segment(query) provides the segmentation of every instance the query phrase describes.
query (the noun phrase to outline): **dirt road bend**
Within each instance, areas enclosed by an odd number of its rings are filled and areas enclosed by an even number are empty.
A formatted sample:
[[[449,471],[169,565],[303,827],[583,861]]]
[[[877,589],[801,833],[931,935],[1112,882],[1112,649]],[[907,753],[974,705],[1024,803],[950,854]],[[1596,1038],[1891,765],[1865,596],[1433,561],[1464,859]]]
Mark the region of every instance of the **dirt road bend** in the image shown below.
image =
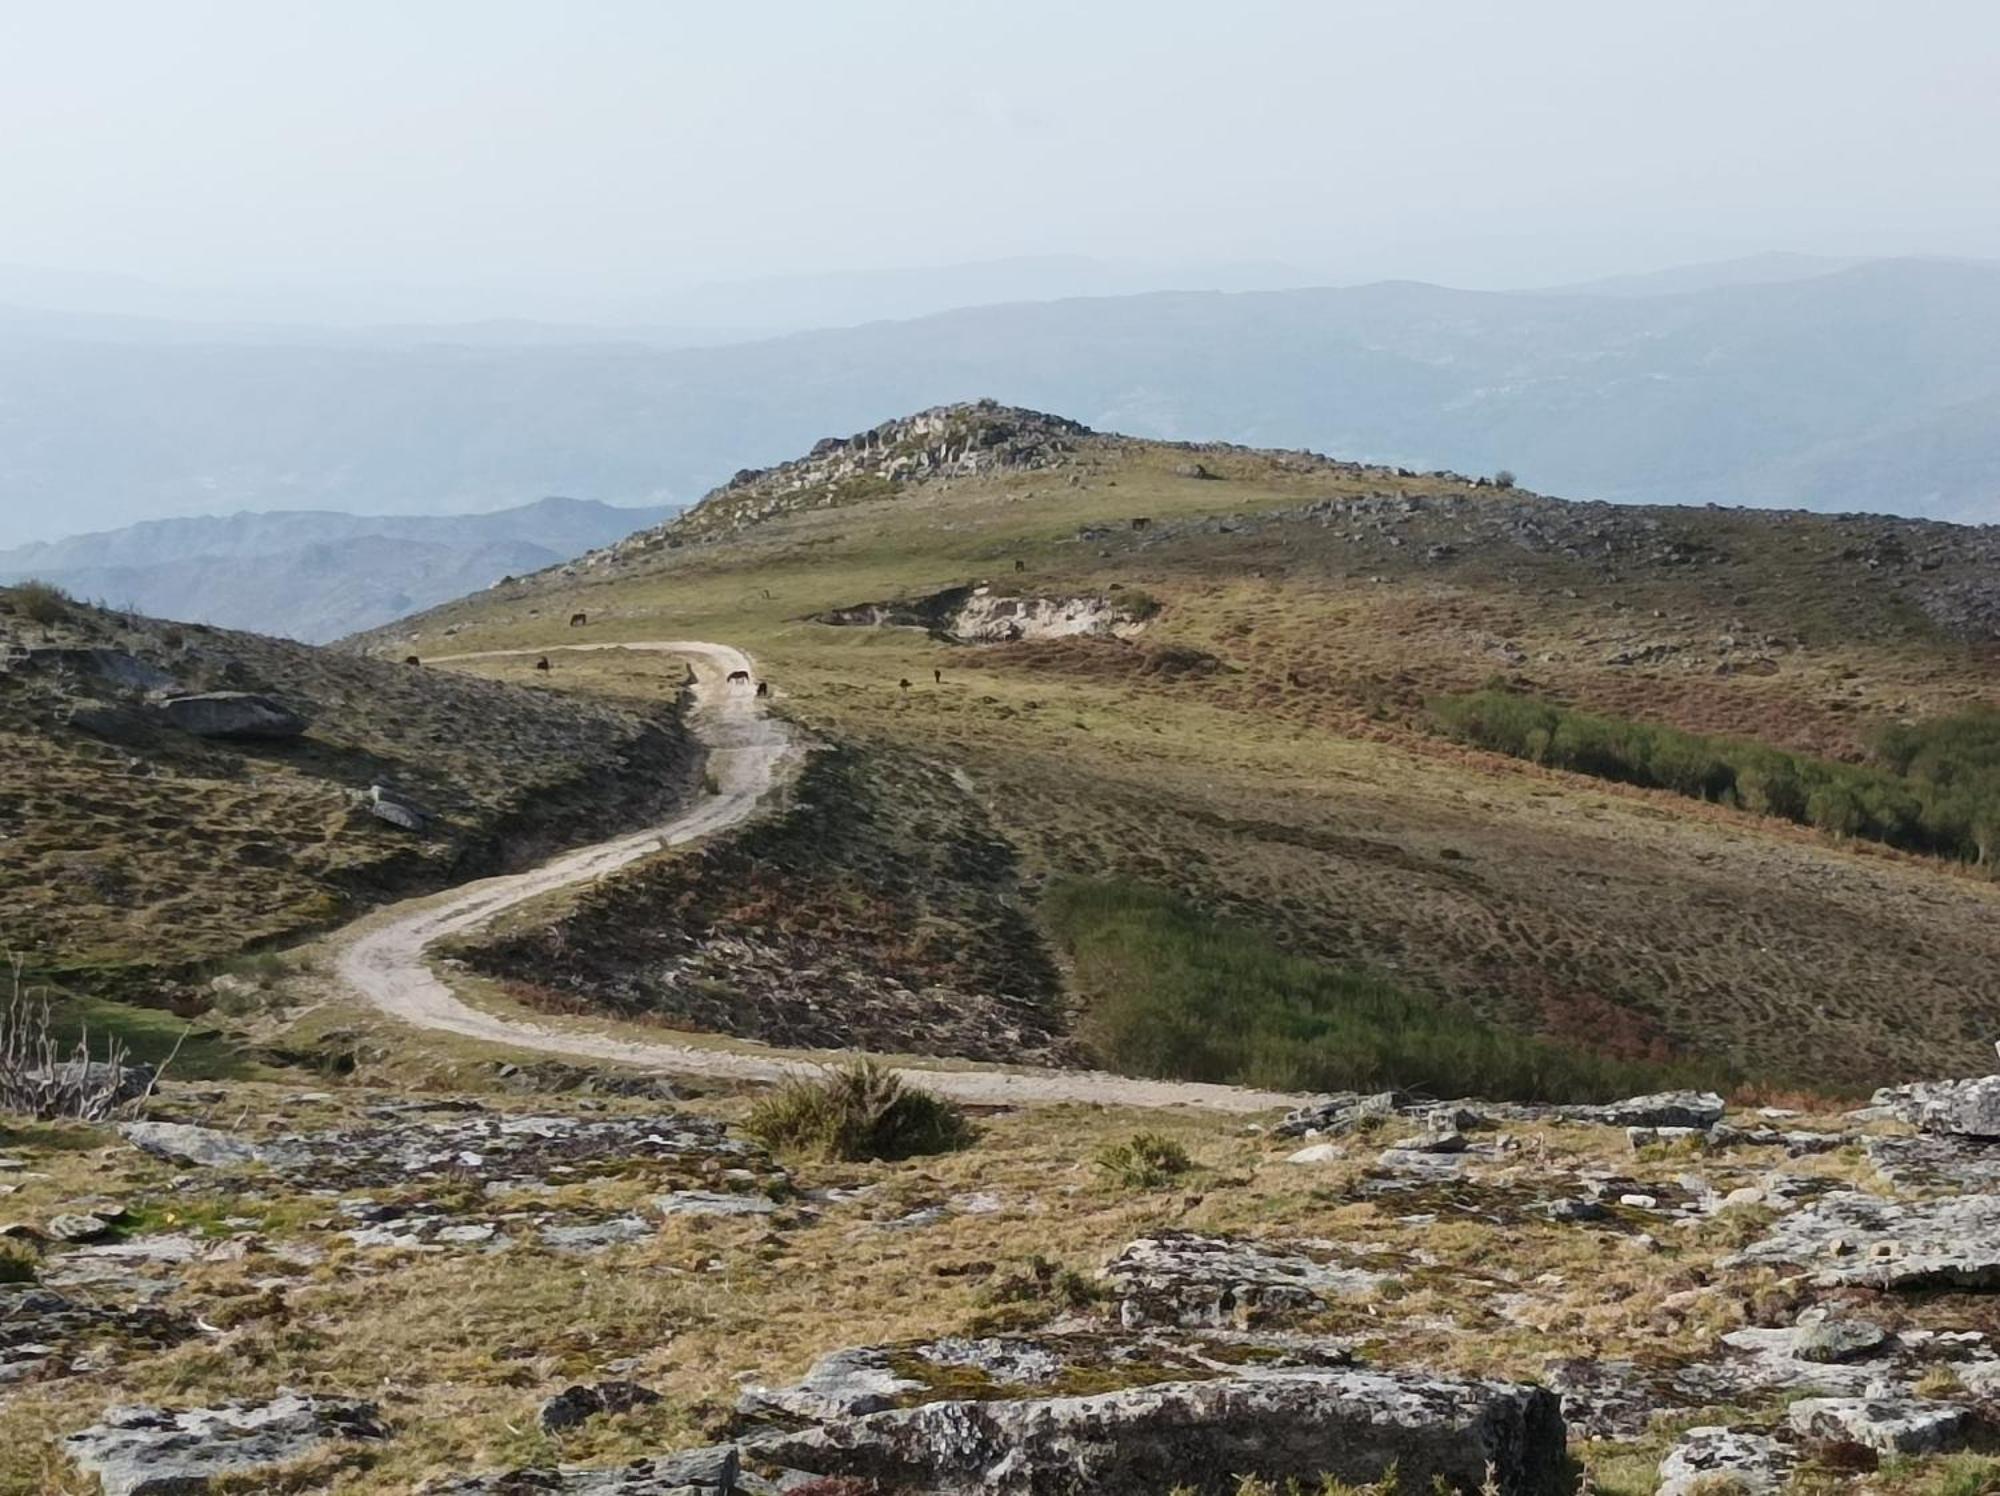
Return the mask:
[[[766,714],[750,686],[727,679],[734,672],[754,672],[750,657],[731,646],[699,641],[651,641],[473,653],[439,658],[436,662],[549,654],[562,650],[620,649],[685,656],[697,674],[691,727],[706,746],[714,790],[662,824],[567,852],[533,869],[474,882],[446,893],[395,905],[366,917],[336,938],[335,968],[340,981],[379,1010],[416,1027],[541,1052],[681,1073],[770,1082],[813,1070],[808,1058],[645,1040],[544,1025],[480,1010],[458,998],[428,964],[425,953],[434,942],[478,928],[504,911],[544,894],[597,878],[665,849],[726,829],[749,817],[782,782],[802,751],[790,724]],[[1300,1104],[1305,1097],[1228,1086],[1144,1080],[1086,1071],[957,1069],[944,1066],[906,1069],[907,1080],[972,1104],[1091,1103],[1145,1107],[1183,1106],[1250,1114]]]

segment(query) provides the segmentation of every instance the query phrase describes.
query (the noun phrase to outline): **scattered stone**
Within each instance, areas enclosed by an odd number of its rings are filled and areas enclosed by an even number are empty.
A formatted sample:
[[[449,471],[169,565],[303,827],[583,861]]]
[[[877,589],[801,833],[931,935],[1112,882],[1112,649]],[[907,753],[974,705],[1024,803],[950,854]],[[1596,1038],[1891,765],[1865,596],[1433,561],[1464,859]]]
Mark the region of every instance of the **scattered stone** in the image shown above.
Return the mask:
[[[543,1431],[553,1433],[579,1426],[594,1416],[626,1413],[638,1407],[656,1404],[661,1400],[658,1393],[640,1384],[624,1380],[612,1380],[589,1385],[572,1385],[543,1404],[539,1413],[539,1423]]]
[[[269,697],[248,692],[218,691],[167,697],[158,708],[168,725],[198,737],[271,740],[293,739],[303,734],[310,724],[303,716]]]
[[[1963,1447],[1972,1423],[1968,1410],[1954,1404],[1924,1399],[1812,1398],[1792,1403],[1786,1413],[1789,1426],[1804,1437],[1826,1440],[1842,1440],[1862,1444],[1883,1454],[1917,1455],[1948,1452]]]
[[[78,1468],[99,1478],[105,1496],[189,1496],[209,1490],[218,1477],[236,1478],[306,1456],[331,1441],[376,1440],[387,1436],[372,1402],[282,1393],[270,1401],[232,1403],[213,1408],[178,1410],[143,1405],[109,1408],[101,1422],[68,1437],[66,1445]]]
[[[1716,1426],[1687,1429],[1658,1466],[1657,1496],[1759,1496],[1779,1490],[1792,1465],[1791,1451],[1768,1435]]]
[[[1817,1363],[1838,1364],[1870,1356],[1883,1348],[1890,1338],[1888,1332],[1878,1325],[1866,1320],[1834,1317],[1821,1309],[1801,1315],[1795,1327],[1791,1352],[1796,1358]]]
[[[1133,1241],[1098,1274],[1118,1298],[1121,1322],[1128,1328],[1152,1324],[1192,1326],[1245,1326],[1285,1314],[1315,1312],[1326,1298],[1368,1295],[1391,1278],[1390,1274],[1343,1263],[1333,1242],[1272,1243],[1212,1237],[1173,1231]]]
[[[1309,1145],[1289,1155],[1286,1162],[1296,1165],[1316,1165],[1334,1162],[1344,1157],[1344,1150],[1338,1145],[1328,1141]]]

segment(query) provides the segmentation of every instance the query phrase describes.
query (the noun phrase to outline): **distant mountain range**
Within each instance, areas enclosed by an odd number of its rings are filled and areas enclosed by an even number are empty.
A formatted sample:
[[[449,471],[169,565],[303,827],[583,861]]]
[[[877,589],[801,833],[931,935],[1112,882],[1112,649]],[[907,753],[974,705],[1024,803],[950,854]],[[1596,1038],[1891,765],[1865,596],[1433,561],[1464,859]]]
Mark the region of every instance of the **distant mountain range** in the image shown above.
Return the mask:
[[[34,577],[60,586],[73,595],[157,617],[246,629],[313,642],[331,640],[487,586],[502,576],[532,573],[667,518],[676,506],[618,508],[595,501],[547,498],[521,507],[489,513],[452,516],[384,517],[313,511],[269,512],[158,521],[0,552],[0,585]]]
[[[709,347],[667,347],[584,331],[502,325],[343,335],[339,342],[203,340],[181,323],[170,340],[87,318],[0,317],[0,543],[51,531],[50,517],[103,528],[134,516],[226,508],[457,509],[560,492],[624,504],[693,499],[747,462],[776,461],[825,435],[867,428],[890,413],[983,396],[1072,413],[1097,428],[1158,437],[1211,437],[1471,473],[1506,467],[1540,490],[1576,497],[1877,510],[1967,520],[2000,520],[2000,266],[1937,260],[1842,261],[1770,256],[1543,292],[1474,292],[1400,281],[1347,288],[1099,296],[994,305]]]

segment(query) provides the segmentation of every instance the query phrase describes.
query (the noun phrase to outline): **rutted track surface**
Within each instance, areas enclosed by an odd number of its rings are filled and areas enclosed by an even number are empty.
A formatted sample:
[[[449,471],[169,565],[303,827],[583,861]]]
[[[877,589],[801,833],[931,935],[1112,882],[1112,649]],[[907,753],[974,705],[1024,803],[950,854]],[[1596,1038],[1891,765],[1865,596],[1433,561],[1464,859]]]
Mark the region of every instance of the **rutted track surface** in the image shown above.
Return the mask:
[[[687,656],[696,668],[694,729],[705,745],[717,791],[660,825],[567,852],[534,869],[471,883],[453,891],[376,912],[341,938],[335,967],[341,981],[380,1010],[417,1027],[542,1052],[677,1072],[771,1082],[813,1069],[810,1060],[558,1029],[482,1011],[460,1000],[426,963],[426,951],[435,941],[476,928],[506,910],[544,894],[602,876],[666,848],[726,829],[752,815],[797,758],[798,745],[788,725],[763,713],[752,691],[727,684],[730,672],[753,670],[749,656],[731,646],[693,640],[555,647],[576,650],[623,649]],[[902,1072],[931,1090],[974,1104],[1085,1102],[1134,1106],[1187,1106],[1243,1113],[1299,1104],[1302,1097],[1219,1085],[1141,1080],[1098,1072],[924,1068]],[[483,652],[449,658],[474,659],[552,653],[554,649]]]

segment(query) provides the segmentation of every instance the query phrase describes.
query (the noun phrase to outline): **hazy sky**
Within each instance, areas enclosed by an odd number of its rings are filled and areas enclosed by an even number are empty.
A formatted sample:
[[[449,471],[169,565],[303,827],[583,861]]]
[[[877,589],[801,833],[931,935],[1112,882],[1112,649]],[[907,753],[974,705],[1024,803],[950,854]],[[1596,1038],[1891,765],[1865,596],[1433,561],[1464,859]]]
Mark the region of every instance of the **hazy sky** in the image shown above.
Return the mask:
[[[735,6],[642,0],[127,0],[0,0],[0,260],[194,283],[455,286],[461,303],[542,316],[573,310],[578,287],[609,299],[652,286],[817,269],[924,265],[1049,252],[1168,261],[1285,260],[1337,281],[1403,275],[1474,286],[1522,285],[1764,250],[2000,256],[2000,7],[1982,0],[1858,4],[1831,0],[1678,0],[1674,4],[1147,0],[1137,3],[768,0]]]

